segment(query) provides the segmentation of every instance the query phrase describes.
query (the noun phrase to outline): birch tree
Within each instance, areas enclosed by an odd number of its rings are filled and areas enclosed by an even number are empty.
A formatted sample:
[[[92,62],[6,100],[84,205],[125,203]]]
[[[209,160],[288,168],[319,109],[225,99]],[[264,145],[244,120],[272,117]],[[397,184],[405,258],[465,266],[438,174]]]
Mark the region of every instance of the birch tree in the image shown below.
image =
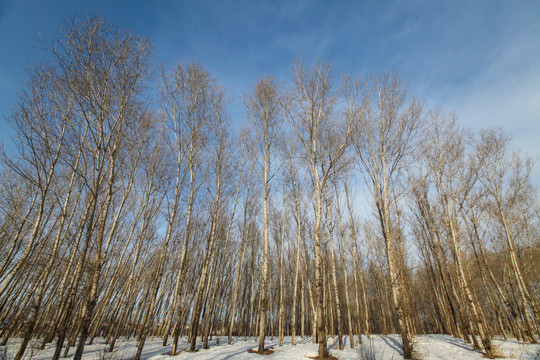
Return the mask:
[[[259,293],[260,293],[259,338],[258,351],[261,355],[264,351],[268,299],[269,238],[269,218],[268,213],[269,199],[272,183],[276,170],[273,165],[276,154],[275,150],[283,121],[281,114],[281,108],[283,104],[283,96],[280,92],[279,86],[274,79],[270,78],[261,78],[256,85],[252,94],[247,97],[245,101],[247,112],[247,116],[254,136],[247,140],[251,143],[251,147],[258,155],[258,172],[262,179],[263,187],[263,233],[261,279]]]
[[[181,282],[185,275],[185,265],[189,247],[191,224],[194,205],[198,191],[204,183],[204,175],[200,173],[205,169],[201,156],[207,141],[208,123],[213,118],[221,100],[220,90],[208,71],[204,70],[200,64],[179,64],[170,75],[163,72],[162,106],[166,115],[171,130],[176,161],[175,170],[176,174],[175,187],[168,223],[167,238],[170,238],[178,221],[177,216],[180,200],[183,195],[181,185],[184,181],[188,182],[189,189],[186,203],[185,226],[183,234],[182,249],[176,279],[172,306],[177,315],[174,321],[172,354],[176,353],[182,314],[177,308],[180,304],[180,298],[182,291],[182,286]]]
[[[85,249],[92,242],[94,257],[91,261],[91,271],[88,278],[86,302],[84,307],[79,344],[74,359],[81,358],[93,314],[99,294],[98,289],[101,271],[105,260],[104,253],[107,247],[105,234],[114,188],[123,175],[122,168],[125,164],[121,156],[128,154],[129,141],[134,129],[141,124],[141,108],[138,99],[144,88],[144,82],[149,74],[149,42],[117,28],[99,17],[91,17],[86,22],[76,18],[64,31],[59,46],[52,49],[53,56],[59,66],[62,88],[65,95],[73,102],[76,121],[80,122],[84,129],[87,125],[90,135],[84,144],[85,148],[83,155],[86,164],[84,172],[80,173],[87,188],[90,207],[85,227]]]
[[[361,169],[374,202],[375,209],[380,225],[380,229],[384,242],[391,287],[393,308],[398,321],[405,358],[410,359],[412,355],[412,344],[403,310],[404,297],[398,265],[399,260],[395,250],[399,230],[394,225],[394,219],[397,209],[397,203],[410,190],[401,186],[400,182],[401,176],[410,164],[412,160],[412,152],[416,143],[415,138],[422,112],[422,105],[414,99],[407,99],[407,90],[401,79],[390,73],[374,77],[370,95],[371,108],[359,125],[355,147]]]
[[[426,159],[434,180],[436,189],[442,210],[444,224],[451,253],[454,260],[459,289],[465,300],[465,306],[463,310],[474,345],[479,348],[475,335],[479,334],[487,355],[492,356],[492,348],[486,324],[480,313],[480,309],[472,291],[470,282],[465,273],[464,257],[462,253],[462,243],[464,227],[461,223],[463,208],[463,204],[470,194],[477,180],[478,170],[478,164],[469,159],[465,150],[467,144],[465,134],[459,130],[453,117],[449,121],[437,113],[432,113],[431,131],[434,141],[430,141]]]
[[[220,235],[220,219],[224,199],[224,193],[227,187],[228,171],[230,171],[231,161],[231,140],[228,127],[228,120],[224,109],[225,101],[224,93],[220,88],[218,90],[212,117],[213,135],[213,141],[210,155],[212,166],[212,173],[214,180],[213,184],[207,184],[208,193],[211,194],[209,208],[209,213],[210,227],[204,243],[205,244],[204,255],[197,286],[190,324],[190,347],[189,351],[196,351],[196,340],[199,328],[201,314],[203,309],[203,300],[209,279],[210,275],[210,267],[213,261],[216,249],[216,244]]]
[[[517,244],[524,228],[521,217],[528,212],[522,207],[528,198],[533,198],[531,186],[529,181],[532,169],[532,159],[522,159],[517,152],[511,152],[509,144],[509,138],[500,131],[487,129],[483,131],[476,143],[475,149],[481,162],[484,164],[479,181],[487,192],[493,205],[493,210],[498,220],[506,246],[506,250],[510,259],[510,267],[517,289],[519,306],[529,342],[537,342],[536,336],[540,334],[538,323],[540,315],[540,310],[537,298],[529,290],[523,276],[517,253]]]
[[[310,174],[314,190],[314,240],[316,307],[317,336],[319,343],[318,355],[320,359],[328,358],[324,293],[324,276],[323,272],[324,244],[321,232],[323,200],[329,177],[343,166],[343,157],[351,142],[357,124],[360,120],[363,109],[362,98],[362,83],[345,78],[341,90],[341,94],[334,89],[331,69],[329,65],[317,64],[313,68],[300,62],[295,64],[293,86],[287,120],[301,148],[300,157]],[[337,108],[339,96],[343,94],[344,104],[341,114]]]
[[[23,93],[19,108],[11,119],[16,127],[18,136],[21,141],[20,146],[20,165],[14,162],[8,162],[10,169],[24,180],[29,182],[30,186],[34,189],[37,208],[33,216],[32,229],[24,251],[9,272],[8,276],[2,280],[2,285],[0,292],[3,296],[2,305],[7,297],[9,287],[13,285],[12,281],[22,267],[28,265],[27,261],[36,247],[35,243],[40,240],[44,224],[47,218],[46,213],[51,204],[48,200],[54,190],[50,188],[59,180],[58,169],[62,154],[65,150],[65,139],[71,113],[70,101],[65,99],[61,94],[54,81],[54,69],[35,69],[28,90]],[[31,319],[27,325],[23,340],[15,359],[21,359],[33,333],[45,293],[51,270],[62,240],[61,236],[56,236],[54,243],[51,256],[40,277],[41,281],[35,298],[33,302],[33,312]],[[17,244],[21,239],[22,226],[17,232],[13,241],[13,245]],[[2,265],[7,267],[9,260]],[[7,256],[11,257],[11,249]],[[30,221],[29,217],[23,221]]]

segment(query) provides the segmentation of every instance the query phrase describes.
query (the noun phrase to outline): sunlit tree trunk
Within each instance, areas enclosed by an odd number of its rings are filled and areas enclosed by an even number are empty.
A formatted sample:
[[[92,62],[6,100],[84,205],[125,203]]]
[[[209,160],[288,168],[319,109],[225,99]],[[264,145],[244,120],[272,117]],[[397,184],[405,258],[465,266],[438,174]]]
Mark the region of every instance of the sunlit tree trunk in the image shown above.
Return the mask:
[[[334,238],[334,225],[332,221],[332,217],[328,193],[328,187],[325,192],[325,197],[326,209],[328,221],[329,238],[331,253],[331,272],[333,288],[333,296],[336,307],[336,315],[338,327],[338,342],[339,350],[343,350],[343,335],[342,312],[341,305],[339,297],[340,292],[338,287],[337,278],[337,262],[335,253]]]
[[[350,347],[354,349],[354,343],[353,326],[351,312],[351,303],[349,297],[349,277],[346,264],[345,263],[343,275],[344,282],[345,302],[345,306],[347,310],[347,322],[349,335]],[[345,243],[345,229],[344,229],[339,197],[339,190],[336,184],[335,189],[336,199],[338,220],[340,237],[341,242],[341,246],[344,252],[346,248]],[[357,266],[353,266],[353,270]],[[346,262],[344,255],[344,262]]]
[[[403,304],[405,300],[398,266],[399,260],[395,251],[396,245],[400,240],[398,234],[401,230],[395,226],[391,212],[397,212],[397,203],[411,189],[399,190],[397,185],[400,173],[412,163],[411,153],[417,145],[415,135],[422,112],[422,106],[414,99],[408,102],[407,97],[407,90],[400,79],[390,73],[378,77],[374,77],[371,91],[373,98],[373,111],[368,113],[360,124],[358,136],[358,140],[355,145],[358,158],[364,172],[363,175],[369,184],[370,191],[374,201],[381,233],[383,238],[387,261],[393,311],[397,319],[405,358],[410,359],[412,355],[412,344],[404,313]]]

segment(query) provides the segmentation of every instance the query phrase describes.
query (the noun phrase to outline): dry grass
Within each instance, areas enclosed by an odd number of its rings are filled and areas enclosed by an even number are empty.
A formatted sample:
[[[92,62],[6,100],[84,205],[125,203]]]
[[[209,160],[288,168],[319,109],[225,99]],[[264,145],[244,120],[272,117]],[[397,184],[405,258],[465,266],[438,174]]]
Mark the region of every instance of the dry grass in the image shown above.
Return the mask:
[[[506,357],[497,347],[492,345],[492,349],[491,354],[488,354],[484,352],[482,355],[483,358],[491,359],[495,359],[506,358]]]

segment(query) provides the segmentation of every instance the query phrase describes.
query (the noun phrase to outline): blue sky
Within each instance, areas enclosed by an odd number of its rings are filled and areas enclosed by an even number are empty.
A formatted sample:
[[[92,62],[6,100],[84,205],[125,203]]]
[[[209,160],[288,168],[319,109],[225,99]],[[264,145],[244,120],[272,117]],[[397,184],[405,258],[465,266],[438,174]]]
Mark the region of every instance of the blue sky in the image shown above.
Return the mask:
[[[411,92],[424,99],[429,106],[438,106],[447,112],[454,111],[464,126],[475,128],[501,126],[514,137],[514,142],[525,153],[534,157],[540,156],[540,1],[497,0],[439,1],[432,0],[390,1],[289,0],[259,1],[114,1],[0,0],[0,139],[10,148],[12,132],[4,118],[17,101],[17,94],[23,88],[28,66],[46,61],[39,35],[50,39],[51,32],[59,30],[63,21],[77,13],[99,12],[113,22],[151,39],[155,48],[156,61],[171,65],[180,59],[200,61],[236,97],[230,111],[234,121],[241,122],[243,115],[241,104],[242,94],[249,91],[259,76],[273,74],[282,80],[289,79],[291,72],[291,60],[300,55],[310,63],[318,59],[331,62],[337,71],[356,73],[393,69],[409,82]],[[540,185],[539,163],[534,174],[535,185]]]

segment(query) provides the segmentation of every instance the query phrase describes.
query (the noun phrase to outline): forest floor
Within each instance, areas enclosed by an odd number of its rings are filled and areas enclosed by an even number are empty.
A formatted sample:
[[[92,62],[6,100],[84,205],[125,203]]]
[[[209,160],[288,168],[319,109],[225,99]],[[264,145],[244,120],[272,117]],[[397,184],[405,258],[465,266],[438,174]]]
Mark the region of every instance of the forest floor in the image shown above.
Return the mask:
[[[213,359],[242,360],[267,358],[272,359],[285,359],[289,360],[298,359],[306,360],[317,355],[317,345],[310,342],[312,338],[306,338],[304,345],[299,337],[296,346],[291,345],[291,337],[285,337],[281,347],[277,346],[277,338],[267,339],[266,346],[273,349],[273,353],[267,356],[262,356],[248,351],[257,348],[257,344],[253,339],[235,338],[232,344],[228,346],[226,337],[219,337],[219,346],[215,336],[209,343],[209,349],[200,349],[195,353],[186,352],[188,345],[185,338],[180,339],[180,353],[175,356],[168,355],[171,349],[170,345],[163,348],[161,339],[156,338],[147,340],[143,353],[143,359],[162,360],[180,360],[187,359],[202,360]],[[354,349],[350,349],[349,338],[344,336],[345,345],[344,350],[338,350],[337,337],[333,338],[329,337],[328,345],[331,355],[341,360],[373,360],[402,359],[400,340],[398,335],[373,335],[369,338],[363,337],[363,346],[356,345]],[[446,335],[417,335],[414,340],[415,357],[420,360],[451,359],[461,360],[476,359],[484,359],[481,352],[474,350],[471,345],[459,339]],[[116,350],[112,353],[107,353],[105,344],[103,339],[95,339],[94,344],[85,346],[83,359],[111,360],[132,359],[136,352],[136,340],[119,340]],[[499,354],[508,359],[540,360],[540,344],[523,343],[516,340],[505,340],[496,338],[493,342]],[[30,344],[25,354],[25,359],[40,360],[50,359],[54,351],[54,344],[50,344],[42,351],[37,350],[40,342],[36,341]],[[13,339],[8,342],[7,349],[7,359],[12,359],[17,350],[21,339]],[[67,359],[72,358],[75,351],[75,346],[70,351]],[[5,350],[0,349],[0,360]]]

